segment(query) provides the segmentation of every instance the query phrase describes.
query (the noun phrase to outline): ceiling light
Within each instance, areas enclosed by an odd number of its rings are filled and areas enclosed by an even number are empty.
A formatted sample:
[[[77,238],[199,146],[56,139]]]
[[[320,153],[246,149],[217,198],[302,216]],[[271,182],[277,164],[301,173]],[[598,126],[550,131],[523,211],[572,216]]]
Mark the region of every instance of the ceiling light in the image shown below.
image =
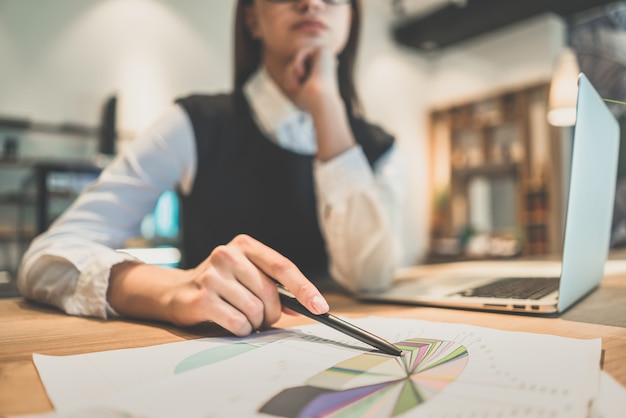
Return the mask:
[[[554,126],[574,126],[576,119],[576,110],[578,86],[578,78],[580,71],[575,52],[570,48],[566,48],[559,56],[552,78],[549,95],[549,102],[547,118],[549,123]]]

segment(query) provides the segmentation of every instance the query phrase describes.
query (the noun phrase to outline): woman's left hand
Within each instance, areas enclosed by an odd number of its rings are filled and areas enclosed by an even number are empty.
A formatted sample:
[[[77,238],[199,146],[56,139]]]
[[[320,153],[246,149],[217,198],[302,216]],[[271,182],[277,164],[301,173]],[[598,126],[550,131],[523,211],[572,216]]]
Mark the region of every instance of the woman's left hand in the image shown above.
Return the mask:
[[[331,50],[324,46],[313,46],[304,48],[297,52],[285,70],[283,90],[298,107],[314,115],[323,106],[330,100],[333,104],[341,102],[337,76],[337,58]]]

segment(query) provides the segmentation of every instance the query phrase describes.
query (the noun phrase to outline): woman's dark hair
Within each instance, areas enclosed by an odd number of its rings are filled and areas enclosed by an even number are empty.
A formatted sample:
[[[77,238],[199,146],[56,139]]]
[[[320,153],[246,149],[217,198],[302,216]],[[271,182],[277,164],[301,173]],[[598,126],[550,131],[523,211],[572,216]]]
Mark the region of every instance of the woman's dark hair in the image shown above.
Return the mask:
[[[236,88],[241,88],[249,77],[256,71],[261,62],[262,54],[262,47],[261,42],[253,37],[246,24],[245,7],[250,6],[254,0],[238,0],[235,17],[235,60],[234,67],[235,75],[234,80]],[[360,0],[351,0],[352,16],[350,31],[346,45],[338,57],[338,78],[340,93],[347,107],[349,112],[360,109],[358,98],[355,87],[353,77],[360,28],[361,14]]]

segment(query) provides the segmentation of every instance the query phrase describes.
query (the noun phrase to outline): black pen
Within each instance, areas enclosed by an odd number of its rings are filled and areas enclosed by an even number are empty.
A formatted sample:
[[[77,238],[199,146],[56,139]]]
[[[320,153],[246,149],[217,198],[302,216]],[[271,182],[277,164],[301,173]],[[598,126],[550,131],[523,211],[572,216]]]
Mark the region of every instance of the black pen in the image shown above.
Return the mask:
[[[319,314],[313,314],[297,300],[293,294],[283,287],[279,285],[278,290],[279,295],[282,305],[298,313],[320,322],[356,339],[368,344],[378,349],[387,354],[398,356],[402,356],[402,350],[391,343],[354,325],[347,322],[329,313]]]

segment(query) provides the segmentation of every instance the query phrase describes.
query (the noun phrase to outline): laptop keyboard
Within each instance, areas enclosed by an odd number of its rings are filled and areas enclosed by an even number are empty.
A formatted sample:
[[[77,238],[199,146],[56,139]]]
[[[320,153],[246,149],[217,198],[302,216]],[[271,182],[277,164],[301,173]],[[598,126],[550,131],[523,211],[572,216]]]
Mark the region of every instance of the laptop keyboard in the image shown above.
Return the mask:
[[[527,299],[536,300],[541,298],[558,289],[560,277],[543,277],[539,278],[535,277],[530,278],[526,277],[516,277],[514,278],[506,278],[481,286],[463,291],[460,294],[464,296],[475,297],[514,298],[512,299]]]

